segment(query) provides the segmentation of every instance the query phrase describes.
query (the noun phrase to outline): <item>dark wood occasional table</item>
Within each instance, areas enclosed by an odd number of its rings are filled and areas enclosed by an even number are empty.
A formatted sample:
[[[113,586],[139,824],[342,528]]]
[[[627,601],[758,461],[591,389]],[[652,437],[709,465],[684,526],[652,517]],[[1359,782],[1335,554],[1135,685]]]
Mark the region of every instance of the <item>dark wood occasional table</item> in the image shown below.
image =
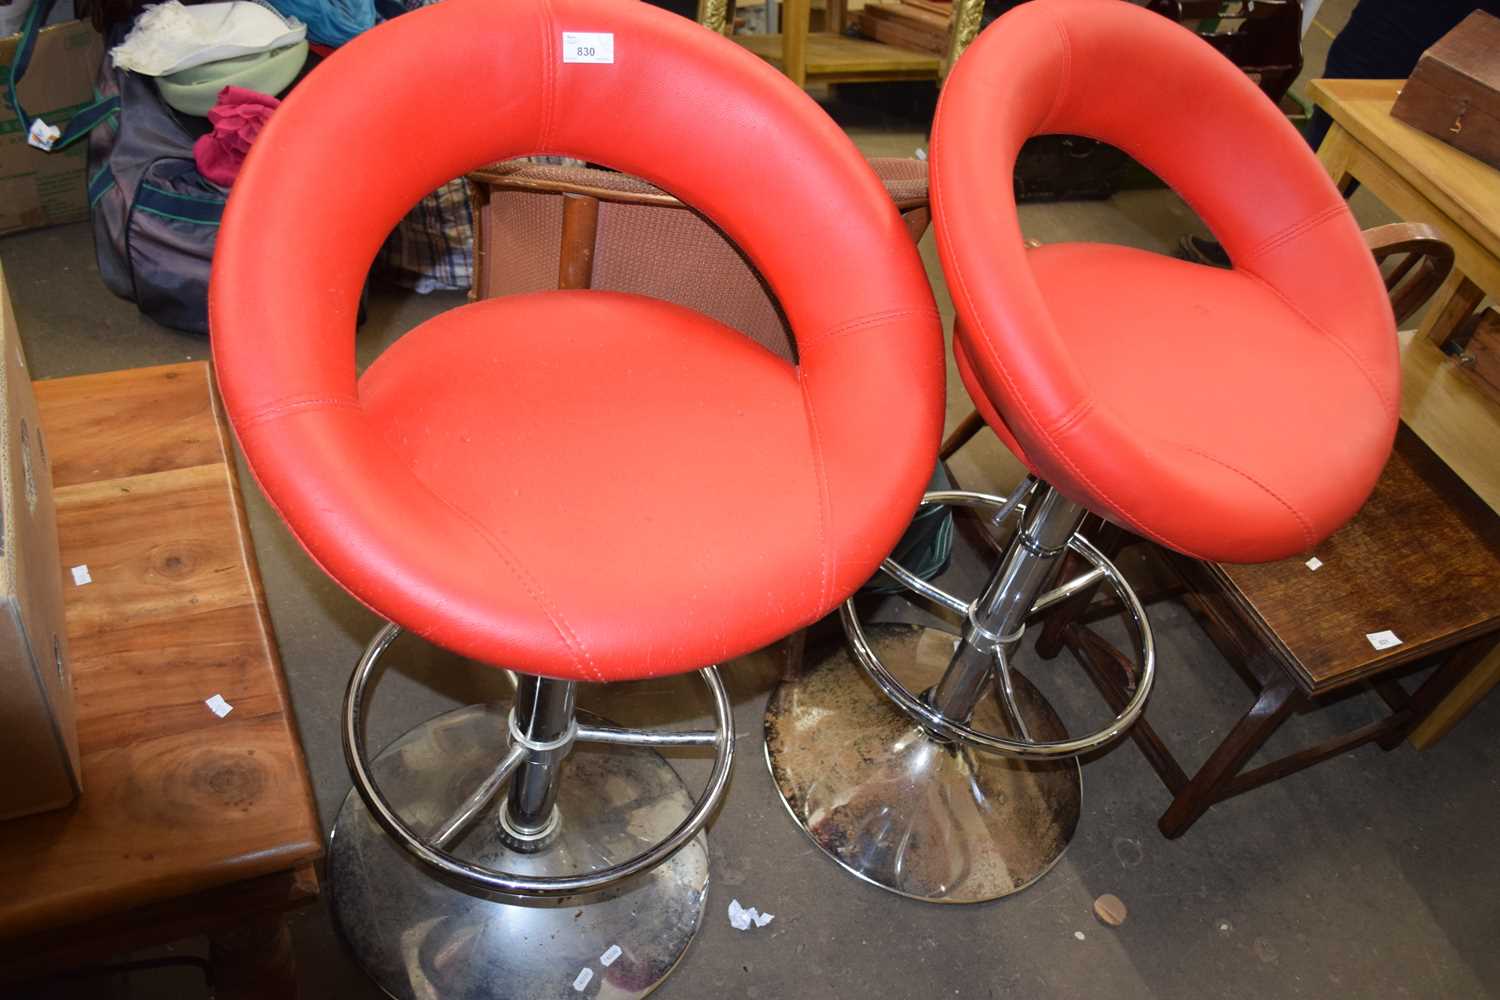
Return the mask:
[[[227,428],[207,364],[201,362],[37,382],[36,389],[54,481],[83,775],[83,796],[69,808],[0,824],[0,982],[42,976],[196,934],[209,934],[218,997],[294,997],[296,990],[284,913],[317,897],[322,838],[250,541]],[[85,564],[93,582],[76,586],[68,569]],[[223,718],[206,703],[216,695],[233,708]]]
[[[1393,749],[1500,647],[1500,518],[1405,425],[1371,499],[1350,523],[1312,552],[1275,563],[1242,565],[1201,562],[1153,548],[1183,580],[1181,599],[1196,613],[1214,643],[1253,689],[1255,701],[1195,774],[1188,776],[1144,717],[1130,730],[1137,744],[1174,797],[1158,826],[1170,838],[1184,833],[1212,805],[1373,741]],[[1388,710],[1385,716],[1344,734],[1246,771],[1245,766],[1292,713],[1314,710],[1322,700],[1363,686],[1375,691]],[[1047,656],[1064,644],[1076,654],[1116,712],[1126,701],[1133,665],[1086,624],[1109,610],[1088,606],[1089,593],[1063,606],[1049,619],[1037,647]],[[1402,671],[1436,663],[1438,668],[1411,694],[1398,681]],[[1102,545],[1108,550],[1139,540],[1107,527]]]

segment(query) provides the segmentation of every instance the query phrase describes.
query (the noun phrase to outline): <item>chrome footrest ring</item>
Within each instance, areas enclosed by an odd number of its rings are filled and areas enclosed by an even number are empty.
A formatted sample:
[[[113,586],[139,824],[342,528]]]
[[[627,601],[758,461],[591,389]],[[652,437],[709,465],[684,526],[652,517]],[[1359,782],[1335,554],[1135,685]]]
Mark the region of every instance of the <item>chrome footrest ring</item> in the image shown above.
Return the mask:
[[[1087,574],[1039,597],[1031,608],[1033,615],[1082,589],[1088,583],[1101,580],[1109,585],[1119,600],[1136,643],[1138,671],[1134,695],[1110,724],[1086,736],[1052,741],[1013,739],[982,732],[948,717],[902,685],[883,664],[863,631],[852,599],[840,607],[840,620],[857,661],[882,691],[912,719],[937,736],[993,754],[1031,760],[1043,760],[1079,756],[1107,746],[1127,731],[1143,712],[1154,683],[1155,668],[1154,638],[1142,604],[1119,570],[1087,539],[1075,533],[1066,546],[1093,566]],[[997,518],[1022,508],[1020,500],[1029,493],[1032,483],[1028,478],[1010,498],[959,490],[935,491],[924,496],[923,504],[937,503],[999,509]],[[967,615],[972,605],[921,580],[922,586],[909,589]],[[916,577],[888,560],[883,569],[903,584]],[[994,655],[1004,657],[1004,646],[998,646]]]
[[[389,622],[369,643],[350,680],[344,700],[342,734],[343,746],[353,785],[378,825],[403,849],[438,875],[462,887],[519,897],[556,899],[598,892],[658,866],[689,843],[697,835],[717,807],[727,788],[735,743],[730,700],[715,666],[697,671],[712,696],[716,725],[712,742],[716,757],[704,791],[692,810],[668,836],[650,848],[620,863],[585,874],[550,877],[532,877],[485,867],[461,859],[416,834],[394,810],[373,779],[363,740],[363,717],[368,684],[383,653],[402,632],[400,626]],[[690,738],[677,741],[668,732],[656,738],[643,733],[639,739],[600,740],[638,746],[707,745],[706,733],[684,734]],[[629,730],[604,730],[591,726],[590,736],[599,732],[634,733]],[[575,722],[567,737],[582,736]]]

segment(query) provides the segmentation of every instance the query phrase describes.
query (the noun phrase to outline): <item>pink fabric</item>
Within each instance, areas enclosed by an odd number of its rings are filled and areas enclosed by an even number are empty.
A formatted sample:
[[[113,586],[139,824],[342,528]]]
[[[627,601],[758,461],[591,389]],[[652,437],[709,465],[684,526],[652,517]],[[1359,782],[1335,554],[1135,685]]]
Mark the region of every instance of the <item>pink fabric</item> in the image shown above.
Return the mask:
[[[218,94],[217,102],[207,116],[213,127],[212,132],[201,137],[194,143],[194,154],[199,173],[206,179],[225,188],[232,185],[255,138],[280,102],[276,97],[239,87],[227,86]]]

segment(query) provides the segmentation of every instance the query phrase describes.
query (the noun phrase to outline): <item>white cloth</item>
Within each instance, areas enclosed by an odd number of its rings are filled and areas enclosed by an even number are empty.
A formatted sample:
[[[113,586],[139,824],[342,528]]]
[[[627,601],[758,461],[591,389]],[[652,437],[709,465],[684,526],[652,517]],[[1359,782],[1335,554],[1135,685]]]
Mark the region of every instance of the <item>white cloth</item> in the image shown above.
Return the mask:
[[[302,41],[306,35],[306,27],[294,18],[286,18],[267,6],[244,0],[186,6],[175,0],[145,8],[122,43],[110,51],[114,66],[150,76],[163,76],[206,63],[272,50]]]

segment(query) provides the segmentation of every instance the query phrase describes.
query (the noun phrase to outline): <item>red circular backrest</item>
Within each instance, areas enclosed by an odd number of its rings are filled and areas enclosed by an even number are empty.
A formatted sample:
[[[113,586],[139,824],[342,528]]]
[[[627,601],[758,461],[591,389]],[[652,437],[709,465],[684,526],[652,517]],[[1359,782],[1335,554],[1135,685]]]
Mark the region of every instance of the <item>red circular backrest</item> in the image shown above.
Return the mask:
[[[1032,461],[1045,468],[1053,458],[1047,435],[1091,403],[1089,390],[1056,333],[1046,304],[1030,275],[1010,179],[1021,143],[1035,135],[1061,133],[1089,136],[1118,146],[1155,172],[1185,199],[1223,243],[1237,270],[1261,281],[1342,346],[1395,407],[1397,388],[1390,310],[1377,269],[1343,200],[1300,135],[1244,73],[1194,34],[1170,20],[1120,0],[1032,0],[1001,17],[963,54],[946,84],[933,129],[931,183],[938,247],[959,317],[956,329],[987,395]],[[1122,427],[1118,447],[1127,453],[1133,443]]]
[[[359,293],[379,244],[416,201],[439,185],[482,165],[523,155],[561,153],[633,173],[673,193],[712,219],[744,250],[775,291],[795,334],[807,418],[815,433],[828,518],[825,611],[862,583],[899,536],[904,512],[915,507],[935,456],[943,409],[942,337],[925,272],[896,209],[864,158],[814,102],[770,66],[721,36],[666,11],[625,0],[448,0],[378,26],[338,50],[294,89],[259,136],[229,199],[215,256],[210,306],[214,359],[226,406],[253,473],[305,548],[335,577],[388,617],[421,617],[402,609],[442,606],[450,616],[501,630],[481,580],[454,587],[453,572],[432,569],[433,552],[463,552],[471,531],[392,455],[366,421],[357,395],[354,338]],[[610,33],[614,60],[607,64],[563,61],[564,32]]]

